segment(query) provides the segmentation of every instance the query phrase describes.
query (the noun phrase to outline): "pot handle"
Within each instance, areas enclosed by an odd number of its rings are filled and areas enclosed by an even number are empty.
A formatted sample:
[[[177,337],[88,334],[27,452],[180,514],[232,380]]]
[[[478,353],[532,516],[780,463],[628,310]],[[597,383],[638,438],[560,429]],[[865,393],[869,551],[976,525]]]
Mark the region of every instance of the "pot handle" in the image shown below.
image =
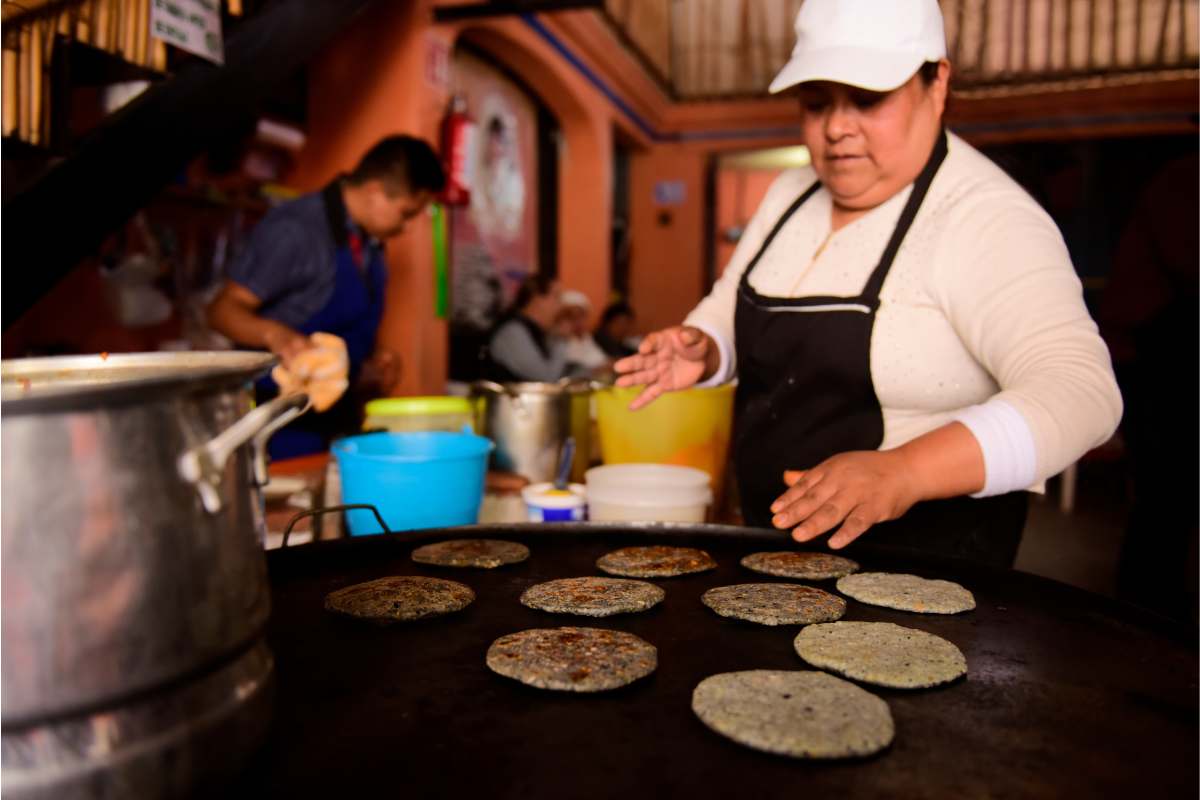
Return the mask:
[[[281,548],[288,548],[290,534],[297,522],[306,517],[314,517],[326,513],[359,509],[372,511],[380,526],[382,533],[387,534],[393,533],[386,523],[375,505],[369,504],[343,504],[316,508],[301,511],[293,516],[288,523],[282,535]]]
[[[509,387],[494,381],[483,379],[471,382],[470,386],[471,390],[476,393],[482,393],[487,392],[515,397],[516,393]]]
[[[220,512],[225,504],[219,488],[228,459],[239,447],[254,440],[254,485],[265,485],[267,477],[265,441],[275,430],[308,410],[311,404],[310,397],[302,392],[279,397],[252,410],[227,429],[209,441],[185,451],[177,460],[177,469],[182,478],[196,487],[205,510],[212,515]]]

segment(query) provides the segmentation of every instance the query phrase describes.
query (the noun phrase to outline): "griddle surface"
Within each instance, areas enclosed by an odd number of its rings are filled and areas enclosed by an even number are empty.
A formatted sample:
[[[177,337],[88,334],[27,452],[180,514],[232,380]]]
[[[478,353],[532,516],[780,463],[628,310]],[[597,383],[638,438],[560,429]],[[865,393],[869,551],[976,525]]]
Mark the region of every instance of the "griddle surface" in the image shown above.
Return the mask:
[[[454,797],[472,795],[509,798],[650,796],[1042,797],[1195,796],[1197,773],[1197,655],[1194,634],[1104,598],[1035,576],[917,554],[864,547],[852,554],[866,571],[896,571],[958,581],[974,592],[979,608],[957,616],[920,615],[872,607],[850,599],[846,620],[887,621],[935,633],[957,644],[968,659],[969,676],[946,687],[918,692],[866,687],[888,701],[897,727],[892,748],[867,760],[825,763],[793,760],[747,750],[708,730],[689,709],[693,687],[709,674],[748,669],[807,669],[791,645],[799,626],[766,627],[719,617],[701,604],[700,595],[716,585],[780,580],[741,568],[739,558],[760,549],[788,549],[788,540],[769,532],[711,526],[637,528],[570,525],[468,527],[321,543],[268,554],[274,604],[267,639],[277,659],[277,699],[272,734],[236,787],[258,797],[365,796]],[[488,671],[483,659],[494,638],[522,629],[563,625],[595,626],[634,632],[658,647],[657,673],[622,690],[585,696],[533,689]],[[518,604],[521,591],[542,580],[598,574],[594,560],[615,547],[655,543],[702,547],[720,563],[714,572],[654,581],[666,590],[666,599],[652,611],[597,620],[535,611]],[[438,619],[379,628],[336,617],[322,610],[324,595],[346,585],[390,575],[430,575],[461,581],[476,590],[477,600],[464,611]],[[490,571],[416,565],[408,557],[414,546],[445,538],[499,537],[530,546],[530,560]],[[834,590],[834,580],[809,584]]]

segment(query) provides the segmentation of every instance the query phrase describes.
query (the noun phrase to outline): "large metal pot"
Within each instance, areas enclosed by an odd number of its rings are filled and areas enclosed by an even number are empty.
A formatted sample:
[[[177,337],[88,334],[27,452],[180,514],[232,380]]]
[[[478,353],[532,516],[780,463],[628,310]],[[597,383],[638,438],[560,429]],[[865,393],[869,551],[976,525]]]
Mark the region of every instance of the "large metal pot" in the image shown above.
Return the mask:
[[[489,381],[479,381],[472,384],[471,393],[477,404],[477,431],[496,442],[493,461],[497,469],[519,473],[535,483],[554,479],[559,451],[568,435],[575,435],[577,459],[581,466],[586,466],[586,457],[589,450],[588,401],[592,390],[589,382],[564,380],[558,383],[521,382],[500,384]],[[572,471],[582,474],[582,469]]]
[[[270,355],[226,352],[69,357],[7,361],[1,365],[3,426],[0,430],[3,600],[3,776],[5,796],[86,796],[99,787],[118,794],[160,794],[190,780],[178,771],[181,757],[198,769],[206,766],[198,751],[207,734],[254,708],[248,728],[261,727],[262,699],[271,674],[270,655],[259,641],[270,607],[261,542],[265,532],[260,485],[266,481],[264,440],[276,428],[307,409],[308,397],[294,394],[253,409],[251,382],[274,363]]]

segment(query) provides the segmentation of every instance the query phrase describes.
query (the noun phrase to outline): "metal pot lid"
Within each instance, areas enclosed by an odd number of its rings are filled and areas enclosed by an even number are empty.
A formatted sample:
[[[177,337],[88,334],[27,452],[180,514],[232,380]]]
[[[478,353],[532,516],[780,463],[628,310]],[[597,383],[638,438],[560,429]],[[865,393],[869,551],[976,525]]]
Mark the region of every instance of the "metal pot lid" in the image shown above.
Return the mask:
[[[565,378],[555,382],[508,382],[503,384],[484,380],[473,382],[470,387],[473,394],[493,394],[497,395],[506,394],[510,396],[525,396],[573,394],[590,392],[593,388],[593,383],[587,379],[577,378]]]
[[[3,413],[33,413],[61,408],[75,408],[118,402],[142,402],[166,396],[237,387],[263,375],[277,360],[270,353],[237,351],[188,351],[99,355],[61,356],[0,361],[0,400],[3,404]]]

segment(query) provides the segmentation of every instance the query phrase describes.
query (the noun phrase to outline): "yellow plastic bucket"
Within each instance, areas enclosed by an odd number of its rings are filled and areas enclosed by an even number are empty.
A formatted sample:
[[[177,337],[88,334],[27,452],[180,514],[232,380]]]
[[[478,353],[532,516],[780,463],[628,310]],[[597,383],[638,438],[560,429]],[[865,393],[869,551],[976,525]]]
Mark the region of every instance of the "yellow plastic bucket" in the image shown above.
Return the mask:
[[[631,411],[627,408],[642,387],[606,388],[595,392],[597,424],[603,463],[655,463],[694,467],[706,471],[711,476],[714,498],[722,497],[733,415],[734,385],[726,384],[716,387],[669,392],[642,409]]]

